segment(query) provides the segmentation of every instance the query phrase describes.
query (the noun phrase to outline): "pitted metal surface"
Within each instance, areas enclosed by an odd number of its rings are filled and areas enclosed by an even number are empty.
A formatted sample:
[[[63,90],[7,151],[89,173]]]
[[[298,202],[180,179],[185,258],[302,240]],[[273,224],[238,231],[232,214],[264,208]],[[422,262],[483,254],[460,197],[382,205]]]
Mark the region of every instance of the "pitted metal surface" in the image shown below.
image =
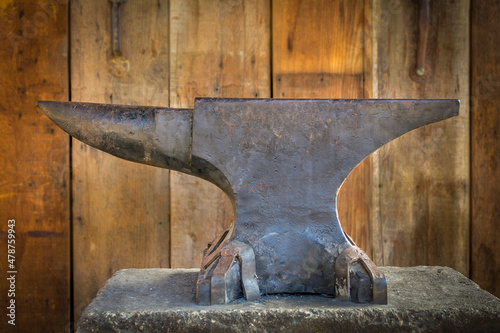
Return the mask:
[[[365,288],[355,295],[372,295],[371,302],[386,303],[386,286],[384,277],[369,258],[346,237],[339,222],[336,206],[337,192],[348,175],[364,158],[384,144],[413,129],[457,115],[459,108],[458,100],[283,100],[261,99],[219,99],[203,98],[195,100],[195,110],[184,110],[61,102],[39,102],[40,106],[49,117],[70,134],[80,140],[116,156],[133,161],[176,170],[206,179],[223,189],[232,201],[235,215],[233,225],[205,251],[197,287],[199,304],[215,304],[229,302],[243,293],[248,299],[255,299],[259,293],[309,293],[335,295],[350,300],[350,288]],[[349,273],[358,269],[361,282],[366,275],[371,283],[350,284]]]

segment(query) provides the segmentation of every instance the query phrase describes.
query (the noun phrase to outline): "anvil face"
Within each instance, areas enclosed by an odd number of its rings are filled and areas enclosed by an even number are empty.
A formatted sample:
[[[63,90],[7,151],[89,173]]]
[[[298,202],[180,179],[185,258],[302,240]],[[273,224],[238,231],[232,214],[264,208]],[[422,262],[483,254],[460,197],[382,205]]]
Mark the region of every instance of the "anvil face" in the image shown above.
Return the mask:
[[[58,125],[79,139],[122,158],[181,171],[209,180],[225,191],[233,202],[235,217],[232,227],[210,245],[205,251],[197,287],[197,299],[200,304],[228,303],[243,293],[247,299],[257,299],[260,293],[321,293],[346,299],[367,300],[386,304],[386,280],[370,259],[346,237],[339,222],[336,206],[337,193],[348,174],[366,157],[382,145],[411,130],[458,114],[459,102],[455,100],[283,100],[261,99],[204,99],[196,99],[194,111],[152,108],[70,103],[40,102],[41,107]],[[79,121],[71,126],[71,118]]]

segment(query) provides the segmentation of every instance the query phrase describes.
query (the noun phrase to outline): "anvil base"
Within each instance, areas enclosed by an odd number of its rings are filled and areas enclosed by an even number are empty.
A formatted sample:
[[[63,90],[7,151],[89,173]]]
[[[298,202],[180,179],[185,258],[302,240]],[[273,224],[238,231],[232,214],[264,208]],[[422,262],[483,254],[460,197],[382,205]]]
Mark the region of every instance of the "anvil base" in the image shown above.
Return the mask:
[[[83,314],[77,326],[77,332],[275,332],[383,332],[406,331],[500,332],[500,300],[480,288],[473,282],[454,270],[444,267],[421,267],[408,268],[380,267],[388,281],[388,305],[356,304],[332,298],[310,295],[269,295],[261,297],[258,301],[238,301],[223,305],[201,306],[195,304],[195,288],[198,273],[198,269],[128,269],[117,272],[105,285]]]

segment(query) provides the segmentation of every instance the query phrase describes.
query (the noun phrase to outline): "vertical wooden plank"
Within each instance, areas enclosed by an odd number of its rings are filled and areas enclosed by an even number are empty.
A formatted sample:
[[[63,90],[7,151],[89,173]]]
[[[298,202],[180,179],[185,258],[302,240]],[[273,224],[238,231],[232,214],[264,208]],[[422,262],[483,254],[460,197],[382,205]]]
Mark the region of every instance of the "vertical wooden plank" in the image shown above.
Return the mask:
[[[0,241],[1,247],[0,263],[2,280],[0,284],[2,314],[0,322],[0,332],[70,332],[70,257],[69,200],[69,137],[55,126],[35,105],[36,100],[68,100],[68,7],[55,1],[3,1],[0,5],[0,34],[2,38],[0,42],[0,164]],[[15,247],[15,261],[7,262],[8,224],[9,219],[15,220],[15,243],[9,243]],[[8,323],[10,300],[15,300],[15,326]],[[12,289],[6,278],[15,275],[15,288]],[[14,290],[15,297],[8,296],[9,290]],[[7,274],[7,271],[17,271],[17,274]]]
[[[274,0],[273,8],[273,97],[280,98],[362,98],[371,96],[364,96],[364,52],[366,35],[364,31],[369,22],[365,16],[365,10],[369,11],[369,7],[362,1],[326,1]],[[371,256],[371,160],[367,159],[352,172],[343,185],[338,198],[339,216],[343,229]],[[336,190],[332,188],[332,197]]]
[[[77,320],[85,306],[91,301],[100,287],[116,270],[124,268],[169,267],[169,171],[124,161],[96,150],[74,139],[73,144],[73,191],[75,320]],[[127,1],[122,8],[122,44],[123,54],[130,62],[130,70],[124,78],[117,78],[108,73],[108,63],[111,53],[110,2],[97,0],[78,0],[71,3],[71,21],[72,54],[71,68],[72,100],[79,101],[124,104],[168,106],[169,101],[169,41],[168,1]]]
[[[171,4],[171,107],[193,107],[194,97],[270,97],[270,2],[265,0],[210,1],[192,2],[173,0]],[[229,199],[215,186],[205,181],[172,171],[171,180],[171,267],[199,267],[202,253],[208,242],[230,224],[233,214]]]
[[[273,6],[273,93],[275,98],[363,98],[363,31],[364,9],[363,2],[337,1],[327,1],[317,0],[308,2],[297,0],[274,0]]]
[[[427,49],[427,63],[431,70],[426,78],[411,78],[416,62],[418,32],[418,2],[391,2],[375,0],[373,5],[374,49],[374,98],[459,98],[461,102],[460,117],[414,131],[382,148],[374,161],[375,196],[374,203],[379,213],[373,221],[383,240],[382,244],[377,243],[374,252],[382,253],[382,261],[377,264],[402,266],[423,265],[439,265],[450,266],[467,275],[469,271],[469,135],[468,127],[469,111],[468,105],[469,89],[469,1],[452,1],[440,0],[431,2],[430,26]]]
[[[471,199],[471,278],[482,287],[500,298],[500,240],[500,229],[497,224],[500,219],[500,168],[500,145],[500,118],[499,114],[500,106],[500,36],[497,32],[500,25],[498,18],[500,14],[500,4],[497,2],[473,0],[471,11],[471,127]]]

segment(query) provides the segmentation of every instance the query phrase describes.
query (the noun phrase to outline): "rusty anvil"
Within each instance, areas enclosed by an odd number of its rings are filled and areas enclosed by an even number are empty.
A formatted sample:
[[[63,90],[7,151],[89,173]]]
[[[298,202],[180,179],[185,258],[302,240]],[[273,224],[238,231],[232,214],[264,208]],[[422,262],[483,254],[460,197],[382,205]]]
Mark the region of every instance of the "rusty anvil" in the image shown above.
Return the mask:
[[[235,218],[232,226],[212,242],[204,252],[197,284],[197,302],[202,305],[227,303],[244,295],[247,300],[256,300],[263,294],[288,293],[308,293],[334,295],[342,300],[387,304],[387,287],[384,275],[367,256],[343,231],[339,222],[336,206],[337,195],[343,182],[356,165],[379,147],[413,129],[458,115],[459,100],[292,100],[270,99],[223,99],[201,98],[195,100],[194,110],[68,102],[38,102],[38,106],[60,127],[74,137],[94,147],[123,159],[178,171],[208,180],[223,190],[231,198]]]

